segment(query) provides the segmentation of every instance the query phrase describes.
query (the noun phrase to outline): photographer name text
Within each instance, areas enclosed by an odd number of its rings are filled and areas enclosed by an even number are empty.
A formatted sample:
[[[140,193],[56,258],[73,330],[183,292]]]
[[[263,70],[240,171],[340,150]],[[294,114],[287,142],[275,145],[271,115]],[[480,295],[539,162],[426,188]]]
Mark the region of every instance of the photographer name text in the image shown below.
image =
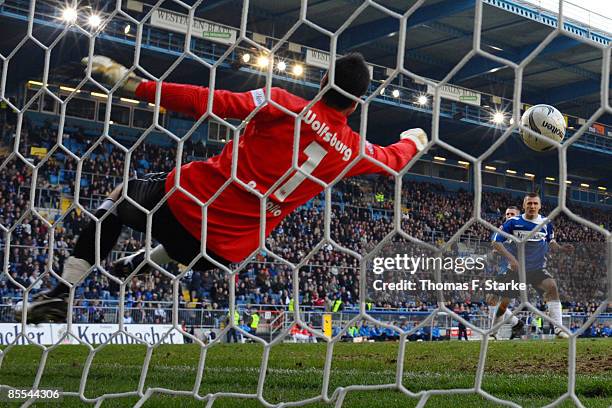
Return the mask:
[[[431,291],[444,290],[448,291],[469,290],[476,291],[476,290],[499,291],[512,291],[525,290],[527,287],[525,283],[517,282],[513,280],[506,282],[499,282],[492,279],[488,279],[484,280],[474,279],[469,282],[437,282],[426,279],[420,279],[418,280],[402,280],[394,282],[385,282],[382,280],[375,280],[373,283],[374,290],[381,291]]]

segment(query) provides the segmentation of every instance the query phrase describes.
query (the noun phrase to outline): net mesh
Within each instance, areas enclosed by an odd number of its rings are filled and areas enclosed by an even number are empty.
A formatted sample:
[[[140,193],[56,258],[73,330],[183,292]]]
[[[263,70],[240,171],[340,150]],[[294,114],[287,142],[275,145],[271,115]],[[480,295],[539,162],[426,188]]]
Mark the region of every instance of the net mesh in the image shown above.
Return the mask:
[[[174,292],[172,329],[192,339],[202,350],[192,391],[145,387],[145,382],[150,369],[153,352],[165,339],[149,344],[129,333],[120,318],[118,330],[105,344],[93,346],[80,340],[75,334],[70,311],[66,332],[55,346],[41,346],[42,356],[32,388],[39,387],[49,353],[69,336],[90,350],[82,371],[79,391],[65,393],[97,406],[108,400],[131,396],[140,397],[136,406],[141,406],[156,394],[190,396],[207,402],[209,408],[217,399],[225,397],[258,399],[264,406],[299,406],[319,401],[341,406],[350,391],[397,390],[408,396],[419,399],[418,407],[424,406],[430,397],[443,394],[477,394],[493,402],[508,406],[519,406],[514,402],[500,399],[482,389],[489,338],[487,331],[473,325],[445,306],[442,292],[439,293],[439,306],[421,324],[409,331],[380,321],[367,313],[366,264],[376,249],[363,256],[331,239],[331,188],[350,169],[351,165],[330,184],[315,178],[298,165],[300,120],[326,89],[332,88],[358,102],[362,108],[360,134],[367,134],[369,104],[395,76],[402,74],[430,85],[434,90],[431,141],[427,148],[437,145],[472,163],[474,170],[473,217],[440,249],[414,238],[402,230],[400,222],[402,179],[409,166],[398,173],[378,162],[395,180],[395,193],[393,234],[387,235],[377,248],[390,241],[395,234],[437,253],[457,242],[463,233],[474,223],[480,223],[495,231],[494,226],[481,217],[482,185],[482,163],[517,130],[520,119],[523,70],[540,52],[558,36],[563,35],[596,47],[602,52],[601,105],[570,139],[556,146],[559,156],[559,179],[558,205],[549,218],[564,213],[574,221],[605,235],[607,250],[608,302],[612,301],[612,263],[609,258],[612,246],[610,232],[571,212],[566,205],[567,149],[604,113],[612,113],[609,102],[610,46],[590,41],[565,27],[562,1],[555,29],[522,62],[514,62],[486,52],[481,46],[483,1],[476,1],[472,50],[438,83],[405,69],[405,48],[407,20],[423,5],[424,0],[419,0],[402,15],[373,1],[363,1],[337,31],[331,32],[308,19],[308,1],[301,0],[300,16],[293,27],[270,49],[247,37],[247,20],[249,12],[249,0],[244,0],[241,9],[241,21],[238,38],[213,65],[199,57],[188,47],[182,51],[176,61],[163,75],[156,77],[139,64],[143,25],[161,3],[153,7],[144,19],[136,20],[122,10],[120,0],[109,18],[119,14],[136,27],[134,63],[129,72],[140,70],[150,79],[160,82],[185,58],[195,59],[210,71],[209,88],[214,89],[219,67],[241,42],[273,57],[300,27],[306,26],[328,37],[330,41],[330,73],[333,69],[339,36],[369,7],[398,20],[399,30],[396,65],[379,89],[363,100],[355,98],[336,86],[331,73],[329,83],[298,116],[271,100],[265,102],[296,118],[293,148],[293,167],[264,195],[237,177],[238,156],[237,143],[244,127],[257,110],[237,127],[212,113],[210,102],[208,112],[181,138],[157,124],[148,129],[162,132],[177,143],[176,167],[180,169],[184,144],[200,123],[211,117],[231,128],[234,141],[232,176],[226,183],[237,182],[261,200],[260,249],[293,270],[293,282],[300,282],[299,269],[325,244],[331,244],[335,250],[348,254],[359,261],[359,280],[360,312],[352,321],[365,320],[400,332],[395,382],[378,385],[353,385],[333,389],[329,388],[334,346],[348,328],[331,338],[308,326],[301,316],[299,284],[293,285],[294,321],[326,343],[322,388],[319,396],[301,400],[275,404],[265,400],[264,389],[272,348],[284,339],[288,331],[270,342],[246,332],[236,325],[232,319],[217,339],[221,339],[231,328],[264,347],[256,393],[219,392],[208,394],[200,394],[206,363],[206,352],[219,341],[208,344],[183,331],[178,320],[180,281],[186,272],[175,276],[166,270],[162,272],[172,280]],[[515,74],[513,109],[514,122],[492,146],[477,157],[440,140],[440,89],[475,56],[481,56],[510,68]],[[482,337],[476,376],[472,387],[457,389],[434,389],[417,392],[409,391],[404,382],[405,350],[408,336],[429,323],[440,313],[444,313],[463,323]],[[265,219],[266,203],[274,189],[296,172],[325,187],[324,237],[300,263],[291,263],[265,246]],[[24,114],[33,100],[20,109],[6,98],[7,67],[17,51],[28,40],[35,43],[48,54],[63,35],[74,29],[90,39],[89,56],[94,55],[95,38],[101,34],[101,30],[91,31],[76,24],[67,24],[64,30],[51,45],[45,45],[33,36],[34,14],[37,2],[33,0],[30,4],[27,36],[10,54],[0,56],[3,63],[2,84],[2,99],[16,111],[18,116],[16,136],[10,155],[2,164],[3,169],[15,158],[31,169],[30,208],[13,226],[0,226],[5,240],[3,273],[10,280],[8,261],[11,248],[11,233],[28,214],[37,218],[49,228],[49,264],[37,281],[49,274],[62,281],[53,267],[53,230],[63,219],[51,224],[34,208],[37,172],[56,151],[63,151],[78,163],[74,202],[67,212],[77,208],[95,220],[95,216],[79,203],[81,167],[87,156],[79,157],[63,146],[63,130],[67,104],[77,91],[65,100],[60,99],[47,89],[50,58],[45,58],[43,85],[39,91],[57,99],[61,106],[60,129],[56,144],[38,164],[30,163],[20,150]],[[136,342],[147,346],[137,389],[129,392],[104,394],[91,399],[85,395],[88,377],[95,356],[120,335],[130,337]],[[569,345],[567,391],[550,405],[557,406],[567,399],[582,407],[575,392],[576,378],[576,340],[581,331],[571,334]],[[109,103],[105,115],[104,132],[90,152],[103,142],[109,142],[125,153],[124,180],[128,177],[132,152],[148,136],[146,131],[133,148],[128,149],[111,137],[109,130],[111,108]],[[97,219],[97,266],[108,278],[120,283],[119,317],[124,313],[127,280],[122,282],[102,269],[99,257],[100,222],[104,219]],[[177,1],[189,16],[185,44],[191,43],[194,13],[201,1],[190,5]],[[152,215],[162,203],[150,212],[133,201],[147,215],[146,258],[150,261]],[[526,291],[522,291],[520,309],[524,308],[550,322],[549,317],[530,303]],[[119,88],[108,89],[91,77],[91,65],[77,89],[89,81],[111,96]],[[236,310],[236,279],[230,278],[229,315]],[[269,64],[265,73],[267,91],[272,85],[274,64]],[[374,160],[365,154],[365,136],[361,137],[359,156],[354,160]],[[233,277],[247,266],[248,260],[231,270],[218,265]],[[157,90],[154,122],[159,123],[160,86]],[[17,337],[12,345],[0,351],[0,362],[18,343],[21,339]],[[593,322],[606,306],[605,301],[583,327]],[[21,336],[26,343],[35,344],[26,334],[26,326],[23,322]],[[23,290],[25,300],[36,282],[26,288],[14,281]],[[521,264],[519,276],[525,282],[525,266]],[[208,203],[199,203],[203,208],[204,214],[213,197]],[[124,189],[122,200],[131,200]],[[74,286],[70,293],[71,305],[74,300]],[[174,190],[185,191],[175,182]],[[201,256],[215,263],[207,254]],[[29,405],[36,400],[31,399],[24,405]]]

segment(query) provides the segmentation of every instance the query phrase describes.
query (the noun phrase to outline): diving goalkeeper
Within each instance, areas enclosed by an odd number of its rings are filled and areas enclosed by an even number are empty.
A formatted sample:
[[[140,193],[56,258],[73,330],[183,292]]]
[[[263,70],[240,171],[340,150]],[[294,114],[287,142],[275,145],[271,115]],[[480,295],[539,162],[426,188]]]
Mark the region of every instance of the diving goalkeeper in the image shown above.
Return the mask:
[[[149,211],[167,196],[166,200],[152,216],[152,237],[161,244],[150,251],[150,260],[161,266],[174,261],[187,265],[203,253],[201,239],[205,232],[205,253],[219,263],[226,265],[244,260],[256,251],[260,242],[260,199],[236,182],[225,184],[231,177],[233,148],[238,149],[237,178],[261,193],[266,193],[291,167],[296,119],[266,101],[267,97],[292,112],[300,113],[310,102],[279,88],[272,88],[268,96],[263,89],[240,93],[216,89],[211,100],[213,113],[220,117],[244,120],[253,110],[260,108],[247,124],[236,148],[231,140],[220,154],[205,161],[195,161],[173,169],[169,174],[159,173],[127,181],[127,196]],[[358,103],[330,88],[305,114],[300,124],[298,164],[302,172],[295,171],[268,197],[264,236],[268,236],[277,225],[296,208],[320,193],[324,188],[307,178],[303,172],[329,184],[358,155],[360,136],[348,126],[347,119],[356,109]],[[146,229],[146,215],[127,199],[117,202],[122,196],[123,185],[118,185],[94,213],[97,218],[107,215],[102,222],[99,246],[100,259],[107,257],[118,239],[124,225],[143,233]],[[157,83],[136,76],[121,65],[104,56],[93,56],[90,69],[112,87],[122,80],[121,91],[143,101],[154,102]],[[365,154],[399,172],[429,142],[423,129],[412,129],[401,133],[399,142],[383,148],[366,142]],[[165,82],[161,84],[161,104],[165,109],[189,115],[197,120],[207,112],[210,93],[209,88]],[[79,284],[91,270],[95,262],[96,244],[96,223],[92,221],[81,232],[72,255],[65,261],[62,278],[72,284]],[[370,83],[369,70],[361,54],[353,53],[337,59],[335,69],[335,85],[358,98],[365,94]],[[65,321],[69,287],[60,283],[50,290],[39,294],[28,303],[27,320],[32,323],[47,321]],[[118,261],[113,268],[115,274],[126,277],[144,262],[144,252],[140,251]],[[346,177],[384,171],[371,161],[363,158],[347,172]],[[193,269],[204,270],[214,268],[215,264],[201,257]],[[17,319],[21,319],[22,304],[16,308]],[[321,89],[328,83],[326,74],[321,81]],[[208,204],[205,218],[201,204]]]

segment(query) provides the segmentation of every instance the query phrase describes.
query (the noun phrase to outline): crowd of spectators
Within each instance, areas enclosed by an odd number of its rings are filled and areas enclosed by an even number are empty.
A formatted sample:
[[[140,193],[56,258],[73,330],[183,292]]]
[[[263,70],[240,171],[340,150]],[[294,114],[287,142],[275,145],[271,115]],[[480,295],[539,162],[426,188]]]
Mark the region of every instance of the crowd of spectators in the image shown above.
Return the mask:
[[[612,338],[612,324],[608,323],[597,323],[593,324],[584,331],[580,337],[593,338],[601,338],[605,337],[608,338]],[[580,329],[580,325],[577,323],[575,323],[570,326],[570,330],[573,334]]]
[[[61,275],[64,260],[69,254],[81,229],[88,220],[85,213],[74,208],[58,220],[65,200],[70,201],[75,194],[76,162],[68,153],[59,151],[37,171],[36,194],[30,195],[32,171],[16,157],[0,171],[0,224],[13,229],[0,237],[1,263],[8,254],[10,280],[4,275],[0,281],[0,298],[7,302],[23,296],[17,284],[34,287],[32,293],[50,287],[56,278],[44,273],[49,270]],[[334,189],[330,225],[331,237],[335,242],[352,251],[363,254],[369,251],[393,230],[393,180],[382,175],[342,181]],[[189,272],[183,280],[183,290],[178,294],[184,306],[198,303],[203,309],[224,308],[228,305],[230,279],[235,279],[237,300],[241,304],[255,304],[285,307],[292,302],[293,272],[288,266],[275,261],[268,253],[262,252],[233,278],[218,270]],[[576,251],[572,257],[552,256],[549,268],[557,278],[566,309],[591,313],[597,302],[605,297],[605,248],[602,235],[561,215],[554,221],[558,241],[573,243]],[[402,227],[405,232],[425,242],[438,245],[449,239],[472,217],[473,194],[465,191],[450,191],[441,184],[410,181],[405,180],[402,191]],[[359,264],[356,258],[327,243],[322,246],[298,273],[302,305],[330,309],[338,299],[346,309],[355,305],[359,297]],[[322,195],[296,210],[285,219],[267,240],[267,249],[296,264],[323,239],[324,215]],[[93,150],[83,162],[79,203],[90,210],[123,178],[125,154],[109,142]],[[165,321],[167,317],[143,311],[155,310],[159,301],[171,301],[173,297],[171,280],[162,273],[154,270],[129,282],[126,287],[126,306],[141,310],[139,321]],[[77,290],[76,305],[80,306],[76,320],[95,319],[97,309],[116,302],[119,285],[99,271],[94,271]],[[129,175],[171,170],[175,162],[175,149],[153,144],[142,144],[131,155]],[[436,303],[433,294],[405,294],[370,296],[374,307],[426,310]],[[520,205],[520,199],[509,194],[484,192],[481,215],[495,226],[501,223],[503,210],[509,205]],[[101,264],[107,271],[111,261],[120,255],[139,250],[142,236],[126,231],[109,259]],[[572,205],[573,212],[609,229],[612,222],[612,211]],[[80,155],[92,148],[91,139],[78,130],[66,137],[70,152]],[[476,223],[465,232],[460,241],[472,243],[489,243],[491,231]],[[448,302],[460,302],[471,308],[486,309],[484,298],[465,290],[452,295]],[[55,137],[50,127],[29,130],[29,141],[36,144],[50,143]],[[547,214],[554,206],[545,201],[542,213]],[[32,197],[38,215],[29,209]],[[41,216],[56,223],[53,229]],[[53,246],[53,258],[49,259],[49,245]],[[7,254],[3,249],[10,239],[10,248]],[[493,276],[496,272],[494,266],[486,272]],[[400,237],[393,237],[392,242],[399,243]]]
[[[382,326],[377,324],[371,324],[365,321],[363,321],[357,324],[353,324],[346,328],[345,332],[340,338],[345,341],[374,341],[378,342],[383,341],[395,341],[399,339],[400,333],[389,327]],[[442,331],[438,325],[434,324],[435,325],[419,327],[406,338],[410,341],[432,341],[449,340],[452,334],[448,331]],[[399,322],[391,322],[405,332],[415,329],[415,325],[407,321],[401,321]],[[339,334],[342,329],[340,326],[334,328],[332,333],[334,337]]]

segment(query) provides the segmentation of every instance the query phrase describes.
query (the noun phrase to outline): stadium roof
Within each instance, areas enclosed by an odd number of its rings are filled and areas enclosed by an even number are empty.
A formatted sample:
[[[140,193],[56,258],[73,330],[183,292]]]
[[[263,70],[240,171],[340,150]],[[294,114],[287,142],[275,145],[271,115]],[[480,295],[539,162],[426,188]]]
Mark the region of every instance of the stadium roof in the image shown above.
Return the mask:
[[[529,103],[546,102],[558,106],[562,111],[584,117],[599,101],[602,58],[602,50],[567,36],[561,36],[551,42],[533,62],[527,66],[523,77],[524,99]],[[408,18],[405,49],[406,68],[425,77],[440,80],[472,49],[475,8],[475,0],[431,0],[425,2]],[[482,25],[482,50],[515,62],[523,60],[556,26],[556,15],[523,2],[511,0],[486,0],[483,8]],[[369,6],[339,37],[338,52],[361,51],[369,62],[388,67],[395,67],[398,43],[399,20]],[[452,84],[511,98],[515,72],[492,60],[476,55],[451,80]],[[252,2],[249,7],[250,18],[247,28],[251,31],[280,38],[296,23],[300,12],[299,1],[260,0]],[[355,0],[308,1],[307,19],[330,31],[336,31],[363,2]],[[240,15],[235,9],[241,1],[216,0],[208,3],[201,15],[238,27]],[[290,37],[305,45],[324,50],[329,50],[329,38],[312,28],[304,26]],[[567,28],[597,44],[609,44],[610,35],[577,22],[568,21]],[[378,3],[397,13],[404,13],[414,4],[414,0],[378,1]],[[607,26],[612,28],[612,19]]]
[[[588,39],[589,45],[566,35],[557,36],[526,68],[523,77],[523,99],[528,103],[548,103],[557,106],[562,112],[586,118],[600,105],[602,50],[596,46],[609,45],[611,34],[568,18],[564,27],[574,36]],[[423,2],[408,19],[405,46],[405,67],[416,74],[440,81],[472,49],[475,9],[475,0],[428,0]],[[481,48],[492,55],[519,63],[536,48],[556,26],[557,18],[554,13],[520,0],[485,0],[482,13]],[[337,52],[361,51],[369,62],[386,67],[396,67],[399,20],[369,5],[339,36]],[[449,82],[462,87],[511,98],[514,82],[514,71],[496,61],[475,55]],[[255,0],[249,2],[249,18],[246,29],[250,32],[275,38],[283,37],[296,23],[300,14],[300,1]],[[338,30],[361,4],[361,0],[310,0],[305,14],[309,21],[331,32]],[[209,0],[196,7],[195,16],[234,27],[240,27],[242,0]],[[287,40],[320,50],[330,50],[329,37],[303,23]],[[416,4],[416,0],[382,0],[377,3],[396,13],[404,13]],[[185,9],[171,1],[163,1],[160,7],[185,13]],[[111,12],[114,2],[92,2],[94,8]],[[566,2],[565,7],[567,15],[582,16],[581,9]],[[595,21],[608,21],[608,27],[612,27],[612,20],[590,13]],[[145,10],[158,1],[144,0]],[[28,4],[22,0],[9,1],[5,4]],[[63,8],[63,2],[41,2],[53,4]]]

